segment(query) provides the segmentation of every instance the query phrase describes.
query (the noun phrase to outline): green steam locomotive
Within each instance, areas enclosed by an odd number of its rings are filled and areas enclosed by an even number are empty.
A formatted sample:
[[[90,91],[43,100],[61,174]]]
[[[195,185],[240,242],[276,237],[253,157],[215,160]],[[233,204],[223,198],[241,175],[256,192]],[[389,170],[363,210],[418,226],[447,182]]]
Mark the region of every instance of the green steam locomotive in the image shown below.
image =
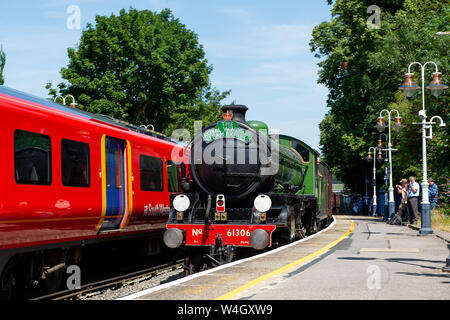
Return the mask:
[[[165,244],[171,248],[181,247],[188,251],[186,262],[186,271],[193,272],[200,270],[205,263],[214,266],[232,261],[243,247],[261,250],[303,238],[314,233],[330,223],[333,210],[332,181],[329,167],[320,160],[319,153],[300,140],[289,136],[273,134],[265,123],[258,121],[246,121],[245,117],[248,107],[241,105],[222,106],[223,120],[208,126],[195,136],[187,151],[187,158],[189,162],[189,173],[184,177],[182,185],[183,192],[171,195],[171,210],[164,238]]]

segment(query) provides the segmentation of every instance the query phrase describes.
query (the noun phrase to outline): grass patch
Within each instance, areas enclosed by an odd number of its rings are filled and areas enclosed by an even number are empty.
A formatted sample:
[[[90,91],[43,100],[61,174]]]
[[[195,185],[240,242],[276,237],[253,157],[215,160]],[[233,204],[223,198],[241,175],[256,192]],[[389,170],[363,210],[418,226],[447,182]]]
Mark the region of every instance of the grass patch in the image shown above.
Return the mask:
[[[450,216],[445,208],[440,208],[438,209],[432,209],[431,214],[431,223],[432,229],[438,230],[450,233]],[[420,213],[419,211],[418,226],[421,226],[421,220]]]
[[[447,212],[443,211],[446,209],[442,208],[440,209],[436,209],[432,210],[431,217],[431,224],[433,229],[439,230],[450,233],[450,216]]]

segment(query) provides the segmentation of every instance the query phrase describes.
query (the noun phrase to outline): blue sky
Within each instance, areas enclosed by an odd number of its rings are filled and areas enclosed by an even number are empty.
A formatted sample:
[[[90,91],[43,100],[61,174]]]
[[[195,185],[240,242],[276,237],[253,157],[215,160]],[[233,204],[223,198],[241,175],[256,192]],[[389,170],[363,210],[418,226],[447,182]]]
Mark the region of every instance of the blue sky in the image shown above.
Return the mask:
[[[198,34],[200,43],[204,46],[207,59],[214,69],[211,75],[211,85],[222,91],[232,89],[231,94],[224,103],[235,102],[249,106],[248,119],[262,120],[273,128],[279,129],[280,133],[295,136],[319,150],[319,123],[327,112],[326,103],[328,91],[323,85],[317,84],[317,60],[310,51],[308,45],[313,27],[323,21],[330,19],[330,7],[325,0],[284,0],[280,1],[252,0],[151,0],[133,1],[119,0],[31,0],[11,1],[6,5],[3,0],[0,12],[0,43],[8,56],[4,73],[6,86],[47,98],[46,82],[51,81],[55,84],[61,82],[59,70],[68,64],[67,47],[76,47],[82,31],[88,22],[94,22],[95,15],[109,15],[130,7],[158,11],[169,7],[175,16],[190,29]],[[70,5],[77,5],[81,11],[81,29],[68,29],[66,22],[70,15],[66,11]]]

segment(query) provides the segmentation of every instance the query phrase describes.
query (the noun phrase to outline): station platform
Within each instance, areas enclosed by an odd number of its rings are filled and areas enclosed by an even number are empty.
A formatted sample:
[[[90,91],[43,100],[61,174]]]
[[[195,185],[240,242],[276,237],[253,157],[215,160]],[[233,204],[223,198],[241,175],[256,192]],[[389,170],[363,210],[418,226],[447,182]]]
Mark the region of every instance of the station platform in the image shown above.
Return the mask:
[[[433,235],[419,236],[417,231],[404,226],[391,226],[374,217],[336,216],[334,223],[326,229],[310,237],[260,255],[228,264],[122,298],[120,300],[279,300],[326,299],[365,299],[370,300],[433,299],[450,300],[450,274],[442,271],[449,252],[450,245],[445,241]]]

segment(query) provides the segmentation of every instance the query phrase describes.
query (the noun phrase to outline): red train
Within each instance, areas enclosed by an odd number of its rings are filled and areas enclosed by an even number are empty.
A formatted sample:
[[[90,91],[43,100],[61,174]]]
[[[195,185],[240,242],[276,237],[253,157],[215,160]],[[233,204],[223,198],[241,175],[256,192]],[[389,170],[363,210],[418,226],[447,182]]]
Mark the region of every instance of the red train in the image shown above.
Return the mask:
[[[185,176],[186,167],[183,163],[183,147],[158,133],[101,115],[92,114],[0,86],[0,107],[2,154],[0,162],[0,297],[9,297],[19,277],[25,285],[43,282],[51,292],[59,287],[66,266],[80,261],[81,247],[86,244],[142,236],[159,240],[164,231],[170,208],[170,192],[180,192],[181,177]]]

